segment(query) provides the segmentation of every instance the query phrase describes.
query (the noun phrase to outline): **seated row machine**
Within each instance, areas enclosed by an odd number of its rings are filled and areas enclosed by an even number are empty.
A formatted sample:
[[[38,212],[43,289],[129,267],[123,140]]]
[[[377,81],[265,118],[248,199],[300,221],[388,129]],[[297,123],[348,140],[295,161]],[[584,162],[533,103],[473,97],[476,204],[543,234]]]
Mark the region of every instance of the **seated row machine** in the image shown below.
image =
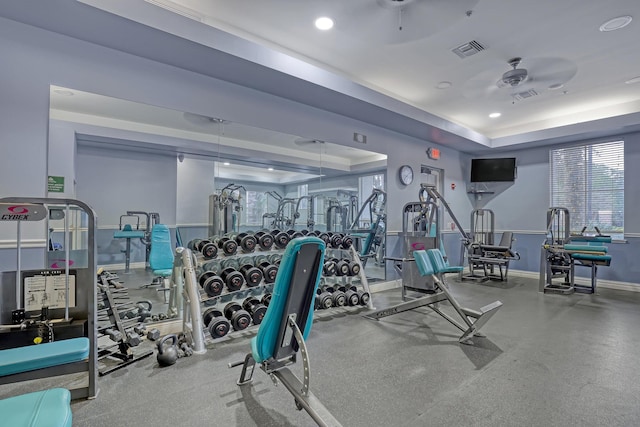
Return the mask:
[[[242,365],[242,372],[237,383],[241,386],[251,383],[255,364],[259,363],[262,370],[269,375],[275,384],[279,380],[293,396],[298,410],[304,409],[319,426],[342,426],[313,394],[309,389],[310,367],[305,340],[308,336],[313,322],[313,308],[324,261],[325,243],[317,237],[307,236],[294,239],[288,244],[282,258],[267,311],[255,337],[251,341],[251,353],[247,354],[244,360],[229,364],[229,368]],[[302,382],[287,368],[296,362],[298,349],[302,356],[304,378]]]
[[[448,290],[447,285],[444,281],[444,273],[459,273],[463,267],[451,267],[447,265],[439,249],[430,249],[428,250],[417,250],[413,252],[413,258],[408,259],[388,258],[389,260],[407,262],[415,261],[421,276],[431,276],[434,282],[434,293],[397,304],[397,305],[376,311],[364,316],[370,319],[376,320],[402,312],[425,306],[430,308],[463,332],[458,342],[466,344],[472,344],[471,339],[475,336],[484,336],[478,331],[497,311],[502,305],[501,301],[496,301],[483,307],[478,311],[462,307]],[[448,301],[462,320],[462,323],[442,311],[437,303]]]

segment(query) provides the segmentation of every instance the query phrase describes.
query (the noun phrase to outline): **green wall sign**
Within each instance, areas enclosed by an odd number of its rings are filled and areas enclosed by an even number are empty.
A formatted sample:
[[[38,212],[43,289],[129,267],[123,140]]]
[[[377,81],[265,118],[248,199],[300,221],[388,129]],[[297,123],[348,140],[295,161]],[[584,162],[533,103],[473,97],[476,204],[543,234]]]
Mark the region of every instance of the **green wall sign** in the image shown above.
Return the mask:
[[[64,191],[64,177],[62,176],[48,176],[48,192],[54,192],[63,193]]]

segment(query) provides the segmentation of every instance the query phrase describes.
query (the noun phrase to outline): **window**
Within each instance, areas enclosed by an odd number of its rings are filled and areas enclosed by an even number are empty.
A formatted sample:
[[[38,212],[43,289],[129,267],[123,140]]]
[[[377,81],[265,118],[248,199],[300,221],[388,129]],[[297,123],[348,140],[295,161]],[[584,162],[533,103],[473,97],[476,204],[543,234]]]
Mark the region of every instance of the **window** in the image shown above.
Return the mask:
[[[595,227],[599,228],[601,232],[609,234],[622,234],[624,230],[624,141],[611,142],[557,149],[550,151],[550,161],[551,175],[550,179],[551,195],[551,205],[557,207],[565,207],[570,211],[571,232],[579,232],[585,225],[589,232],[593,232]]]
[[[246,196],[243,205],[243,225],[258,226],[262,224],[262,215],[267,212],[267,198],[265,192],[250,191],[246,191]]]

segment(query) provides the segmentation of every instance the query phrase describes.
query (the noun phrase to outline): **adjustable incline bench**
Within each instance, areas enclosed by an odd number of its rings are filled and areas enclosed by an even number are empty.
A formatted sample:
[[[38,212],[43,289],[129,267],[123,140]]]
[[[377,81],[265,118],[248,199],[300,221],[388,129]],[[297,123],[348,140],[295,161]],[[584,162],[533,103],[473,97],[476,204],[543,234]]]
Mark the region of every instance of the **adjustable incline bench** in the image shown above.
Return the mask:
[[[342,426],[309,390],[310,367],[305,341],[312,327],[314,302],[324,260],[325,243],[317,237],[307,237],[293,239],[287,246],[279,267],[273,290],[271,301],[257,334],[251,341],[251,351],[242,362],[230,363],[228,367],[243,366],[238,385],[242,386],[251,382],[256,362],[260,364],[261,369],[270,375],[275,384],[279,379],[293,396],[298,410],[305,409],[319,426]],[[298,349],[301,353],[305,378],[302,383],[287,367],[295,363]]]
[[[460,306],[456,299],[449,292],[443,278],[445,273],[459,273],[463,267],[451,267],[447,265],[439,249],[430,249],[426,251],[418,250],[413,252],[413,256],[421,276],[430,276],[434,279],[435,293],[407,301],[394,306],[365,315],[365,317],[376,320],[395,314],[425,306],[430,308],[463,332],[459,339],[459,343],[471,344],[470,339],[474,336],[484,336],[478,331],[497,311],[503,305],[499,300],[483,307],[478,311]],[[464,322],[461,323],[442,311],[436,304],[447,300]],[[399,259],[403,261],[411,261],[411,259]],[[395,261],[397,259],[387,258]]]

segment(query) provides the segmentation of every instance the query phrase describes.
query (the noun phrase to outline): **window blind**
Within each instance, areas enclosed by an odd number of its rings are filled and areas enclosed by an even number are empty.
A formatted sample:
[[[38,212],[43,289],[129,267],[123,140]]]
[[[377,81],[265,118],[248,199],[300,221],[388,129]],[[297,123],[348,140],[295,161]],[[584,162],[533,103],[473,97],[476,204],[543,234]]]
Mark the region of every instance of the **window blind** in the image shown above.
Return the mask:
[[[580,231],[586,225],[590,231],[597,227],[603,232],[614,233],[623,233],[624,229],[624,141],[615,141],[610,142],[555,149],[550,151],[550,179],[551,205],[557,207],[564,207],[568,209],[570,214],[572,232]]]

